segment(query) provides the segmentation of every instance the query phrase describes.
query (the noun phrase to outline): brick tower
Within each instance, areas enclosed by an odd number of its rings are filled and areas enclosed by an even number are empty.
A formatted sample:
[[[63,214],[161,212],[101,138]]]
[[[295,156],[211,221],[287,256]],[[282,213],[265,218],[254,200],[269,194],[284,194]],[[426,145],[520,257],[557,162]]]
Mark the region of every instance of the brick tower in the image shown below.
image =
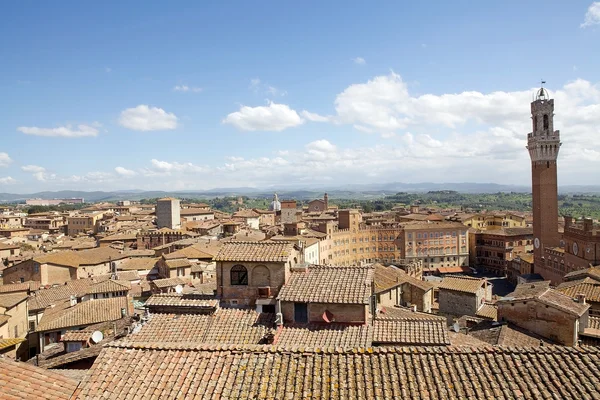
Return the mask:
[[[533,126],[533,132],[528,134],[528,143],[527,148],[531,157],[532,179],[533,214],[534,252],[534,264],[535,272],[540,274],[546,279],[554,280],[553,271],[546,268],[544,257],[544,248],[559,246],[560,238],[558,230],[557,174],[557,157],[561,145],[559,131],[553,131],[554,100],[549,98],[548,92],[542,87],[537,91],[535,99],[531,104],[531,110]]]

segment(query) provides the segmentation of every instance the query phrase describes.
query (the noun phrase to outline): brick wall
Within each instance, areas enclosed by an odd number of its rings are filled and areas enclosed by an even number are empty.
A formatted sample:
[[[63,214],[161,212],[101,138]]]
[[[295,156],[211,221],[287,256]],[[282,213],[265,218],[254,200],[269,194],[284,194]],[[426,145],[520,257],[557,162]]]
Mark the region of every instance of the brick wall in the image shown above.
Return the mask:
[[[578,328],[576,322],[578,318],[555,308],[547,306],[534,300],[527,301],[498,302],[498,319],[509,321],[523,328],[531,331],[549,339],[568,346],[573,346],[576,342],[576,333]],[[587,319],[587,311],[582,321]]]

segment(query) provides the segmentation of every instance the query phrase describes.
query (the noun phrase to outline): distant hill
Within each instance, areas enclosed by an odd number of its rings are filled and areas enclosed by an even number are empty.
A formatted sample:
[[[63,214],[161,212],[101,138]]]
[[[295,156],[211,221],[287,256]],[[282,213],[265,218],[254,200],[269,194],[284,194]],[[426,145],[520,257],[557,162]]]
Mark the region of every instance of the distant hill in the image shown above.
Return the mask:
[[[36,198],[48,199],[63,198],[78,198],[82,197],[88,202],[127,200],[137,200],[170,196],[182,198],[196,198],[201,199],[231,196],[246,196],[260,198],[270,198],[275,192],[282,198],[306,199],[319,198],[326,192],[333,198],[373,199],[400,192],[422,192],[446,190],[451,190],[463,193],[531,192],[530,186],[506,185],[490,183],[433,183],[429,182],[411,183],[392,182],[380,184],[349,184],[329,187],[321,186],[301,188],[293,188],[282,185],[269,188],[252,188],[248,187],[226,188],[216,188],[208,190],[170,191],[143,191],[138,189],[113,191],[48,191],[26,194],[0,193],[0,202],[23,202],[27,199]],[[600,185],[566,185],[559,188],[559,193],[600,193]]]

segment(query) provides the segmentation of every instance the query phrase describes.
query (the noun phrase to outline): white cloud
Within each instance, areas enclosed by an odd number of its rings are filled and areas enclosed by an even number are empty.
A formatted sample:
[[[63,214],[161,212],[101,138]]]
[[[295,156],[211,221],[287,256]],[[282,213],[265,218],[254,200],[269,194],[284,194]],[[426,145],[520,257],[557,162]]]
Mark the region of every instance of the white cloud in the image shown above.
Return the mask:
[[[119,120],[119,124],[131,130],[142,131],[171,130],[177,128],[178,117],[175,114],[167,112],[163,109],[146,105],[139,105],[136,107],[127,109],[122,112]]]
[[[26,166],[22,166],[21,169],[26,172],[32,172],[30,173],[40,172],[44,172],[45,170],[45,168],[40,166],[32,165],[24,165]]]
[[[366,60],[364,58],[360,57],[357,57],[353,59],[353,61],[354,63],[360,65],[364,65],[366,64]]]
[[[33,177],[37,180],[41,182],[45,182],[47,181],[54,180],[58,177],[54,173],[50,173],[43,167],[35,165],[26,165],[21,167],[22,171],[31,173]]]
[[[204,172],[206,169],[200,166],[198,166],[190,162],[181,163],[177,162],[170,162],[153,159],[152,158],[151,163],[152,168],[144,170],[145,175],[150,176],[161,174],[167,174],[179,172],[188,173],[193,173]]]
[[[0,178],[0,184],[13,184],[17,182],[15,179],[9,176],[5,177]]]
[[[17,130],[25,134],[38,136],[51,137],[67,137],[71,138],[80,137],[93,137],[97,136],[99,131],[97,128],[100,123],[95,122],[90,125],[80,124],[75,128],[70,125],[54,128],[24,127],[18,127]]]
[[[270,102],[268,106],[262,106],[254,107],[242,106],[239,111],[231,113],[221,122],[234,125],[237,129],[247,131],[280,131],[301,125],[304,121],[295,110],[291,109],[288,105]]]
[[[600,2],[593,2],[589,7],[586,13],[584,21],[580,26],[584,28],[591,26],[600,24]]]
[[[258,78],[252,78],[250,82],[249,88],[253,90],[257,90],[259,87],[261,83],[261,80]]]
[[[115,172],[119,175],[125,177],[132,177],[138,174],[135,171],[124,168],[124,167],[119,166],[115,168]]]
[[[329,118],[325,116],[322,116],[318,114],[309,112],[310,111],[302,110],[300,114],[306,119],[313,122],[325,122],[329,121]]]
[[[185,85],[175,85],[173,89],[174,91],[185,92],[192,92],[197,93],[202,91],[203,89],[200,87],[192,87]]]
[[[5,167],[12,163],[12,160],[9,155],[5,152],[0,152],[0,167]]]
[[[258,78],[254,78],[250,80],[249,89],[256,93],[261,93],[266,95],[270,95],[272,97],[276,97],[280,96],[281,97],[287,95],[287,91],[278,88],[263,82]]]

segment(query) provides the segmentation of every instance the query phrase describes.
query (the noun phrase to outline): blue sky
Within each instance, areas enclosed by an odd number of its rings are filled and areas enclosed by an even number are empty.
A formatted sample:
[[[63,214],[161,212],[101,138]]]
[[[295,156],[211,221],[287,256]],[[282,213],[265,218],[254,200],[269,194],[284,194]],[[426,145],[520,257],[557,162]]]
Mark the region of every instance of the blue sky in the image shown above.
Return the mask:
[[[559,184],[598,184],[600,117],[600,3],[585,1],[430,2],[419,4],[404,2],[194,2],[70,2],[50,3],[0,2],[0,135],[0,192],[22,192],[43,190],[198,189],[233,186],[300,186],[402,181],[531,183],[525,134],[530,131],[529,110],[530,95],[542,77],[556,100],[555,128],[560,129],[563,143],[559,160]]]

